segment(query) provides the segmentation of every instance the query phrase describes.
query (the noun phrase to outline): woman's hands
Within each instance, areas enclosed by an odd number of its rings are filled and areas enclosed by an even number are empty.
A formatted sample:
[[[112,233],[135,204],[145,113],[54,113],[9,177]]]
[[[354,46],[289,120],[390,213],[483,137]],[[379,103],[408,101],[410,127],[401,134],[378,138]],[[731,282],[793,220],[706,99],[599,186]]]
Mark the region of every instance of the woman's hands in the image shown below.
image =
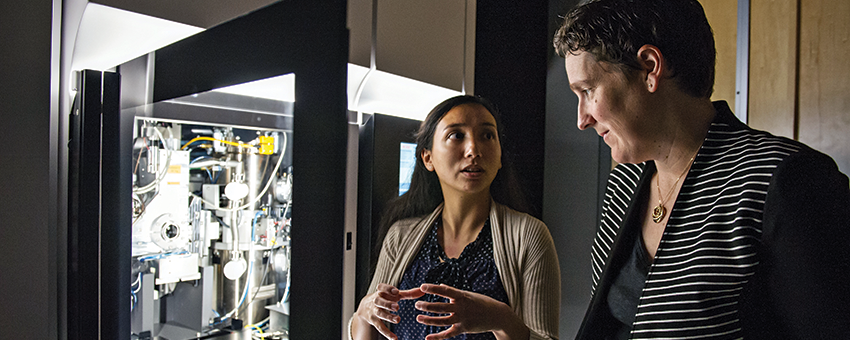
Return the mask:
[[[396,314],[399,309],[399,301],[403,299],[416,299],[427,293],[441,296],[450,299],[448,303],[417,301],[415,307],[421,311],[448,315],[440,316],[419,315],[416,322],[433,326],[451,326],[442,332],[427,335],[426,340],[437,340],[450,338],[465,333],[493,332],[497,339],[529,339],[529,330],[520,318],[513,313],[509,306],[486,295],[458,289],[445,285],[424,284],[418,288],[401,291],[394,287],[386,284],[379,284],[375,292],[363,298],[354,316],[352,333],[353,339],[371,339],[372,329],[376,330],[387,339],[398,340],[383,321],[397,324],[401,318]]]
[[[438,295],[449,299],[448,303],[417,301],[415,307],[422,311],[449,315],[441,316],[431,316],[421,315],[417,316],[417,321],[425,325],[438,326],[452,326],[442,332],[427,335],[426,340],[436,340],[449,338],[465,333],[478,333],[492,331],[497,339],[529,339],[529,330],[518,316],[511,310],[509,306],[486,295],[458,289],[445,285],[423,284],[419,288],[422,293]]]
[[[353,339],[372,339],[367,335],[372,333],[370,328],[374,327],[379,333],[388,339],[396,340],[397,336],[393,334],[383,321],[396,324],[401,320],[399,316],[395,314],[399,309],[398,302],[403,299],[417,299],[425,294],[418,288],[400,291],[395,287],[382,283],[377,286],[376,292],[366,296],[362,300],[354,316],[356,324],[356,328],[352,330]]]

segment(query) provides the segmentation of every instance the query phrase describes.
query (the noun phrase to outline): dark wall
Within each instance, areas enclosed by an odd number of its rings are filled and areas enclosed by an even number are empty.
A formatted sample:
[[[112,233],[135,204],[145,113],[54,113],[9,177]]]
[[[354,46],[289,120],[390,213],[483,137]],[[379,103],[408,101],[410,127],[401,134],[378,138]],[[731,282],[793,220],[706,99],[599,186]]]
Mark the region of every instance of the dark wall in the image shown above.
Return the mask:
[[[590,299],[591,280],[590,251],[599,212],[598,206],[610,166],[610,151],[593,131],[579,131],[576,126],[576,97],[569,90],[563,59],[556,55],[552,46],[553,33],[562,21],[560,17],[577,4],[580,0],[515,1],[501,0],[478,1],[476,36],[475,94],[484,96],[496,103],[502,112],[509,147],[513,145],[514,160],[534,215],[543,219],[552,234],[558,253],[561,272],[561,284],[560,339],[571,339],[575,337]]]
[[[52,1],[2,1],[0,5],[0,68],[0,119],[3,131],[0,135],[0,211],[0,272],[0,304],[4,310],[0,327],[3,339],[57,339],[57,309],[55,251],[56,233],[55,188],[56,180],[55,141],[50,138],[54,119],[51,115],[51,103],[56,103],[51,80],[51,53]]]
[[[560,331],[561,339],[571,339],[575,337],[590,299],[591,285],[591,247],[599,214],[599,205],[610,168],[610,150],[593,130],[581,131],[577,129],[577,98],[569,89],[563,59],[554,52],[551,41],[554,32],[562,22],[562,16],[577,4],[579,0],[550,0],[548,45],[549,49],[546,108],[545,159],[543,219],[549,227],[557,247],[561,271],[561,314]]]
[[[474,92],[494,102],[500,110],[506,130],[506,148],[513,153],[514,162],[533,215],[541,218],[543,203],[543,169],[546,86],[546,70],[548,31],[547,24],[548,2],[544,0],[517,1],[513,0],[489,0],[477,2]]]

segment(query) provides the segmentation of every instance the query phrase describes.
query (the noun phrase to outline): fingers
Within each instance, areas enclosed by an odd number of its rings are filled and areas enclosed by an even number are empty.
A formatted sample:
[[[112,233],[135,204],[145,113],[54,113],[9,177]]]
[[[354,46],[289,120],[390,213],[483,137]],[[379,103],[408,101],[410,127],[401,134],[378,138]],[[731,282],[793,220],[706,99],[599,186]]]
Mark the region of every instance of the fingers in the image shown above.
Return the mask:
[[[442,296],[451,299],[455,299],[462,295],[463,291],[444,284],[437,285],[425,283],[420,286],[420,288],[424,293]]]
[[[399,292],[400,299],[416,299],[426,294],[418,287],[407,290],[403,290]]]
[[[377,308],[375,308],[374,314],[379,320],[375,320],[375,322],[369,322],[377,326],[378,324],[383,325],[383,324],[380,320],[396,324],[400,321],[400,317],[388,310],[380,307],[376,305]],[[398,306],[396,304],[395,311],[398,311]]]
[[[434,333],[426,336],[425,340],[439,340],[451,338],[459,335],[463,333],[457,326],[453,326],[443,331],[438,333]]]
[[[441,327],[453,325],[456,321],[454,316],[448,315],[450,316],[430,316],[421,314],[416,317],[416,321],[422,324],[430,326],[437,326]]]
[[[358,321],[358,327],[372,327],[384,338],[396,340],[399,338],[386,326],[385,322],[398,323],[400,318],[387,309],[377,304],[376,301],[380,300],[378,291],[364,298],[354,316]],[[363,331],[358,331],[359,336],[367,335]],[[368,333],[375,334],[368,331],[364,331]]]
[[[415,308],[421,311],[441,314],[445,314],[452,313],[456,312],[456,306],[452,303],[432,302],[420,301],[415,302]]]
[[[387,284],[381,283],[379,284],[378,284],[376,288],[376,292],[380,294],[384,294],[386,296],[390,297],[399,295],[399,290],[395,287]]]
[[[397,302],[401,299],[400,293],[398,289],[392,286],[385,284],[379,284],[376,290],[375,297],[372,299],[375,306],[389,311],[398,312],[399,307]]]
[[[393,323],[399,323],[399,317],[395,314],[399,309],[398,301],[399,299],[399,290],[392,286],[384,284],[379,284],[375,292],[364,298],[363,301],[368,303],[361,305],[365,312],[364,316],[369,315],[366,319],[377,329],[386,328],[382,321]]]
[[[385,285],[379,286],[372,300],[373,306],[371,316],[368,321],[383,337],[392,340],[397,340],[398,338],[387,326],[384,321],[396,324],[400,321],[400,317],[392,312],[397,312],[399,308],[398,304],[392,301],[398,294],[398,290],[391,286]]]

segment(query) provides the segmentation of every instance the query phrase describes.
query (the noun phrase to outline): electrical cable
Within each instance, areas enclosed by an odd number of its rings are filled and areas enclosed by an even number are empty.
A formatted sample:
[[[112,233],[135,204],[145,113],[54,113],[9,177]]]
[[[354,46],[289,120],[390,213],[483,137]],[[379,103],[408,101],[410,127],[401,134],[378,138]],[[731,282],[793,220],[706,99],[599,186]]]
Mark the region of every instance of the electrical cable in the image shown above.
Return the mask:
[[[266,278],[268,274],[268,268],[270,264],[270,260],[264,267],[263,275],[259,282],[258,287],[249,301],[249,302],[240,307],[237,313],[241,312],[251,304],[255,302],[255,299],[258,294],[260,290],[260,286],[262,285]]]
[[[135,281],[131,284],[131,312],[134,310],[138,300],[137,294],[141,289],[142,285],[141,282],[142,272],[139,272],[137,277]],[[132,288],[137,285],[138,285],[138,287],[134,289]]]
[[[252,328],[256,329],[259,334],[252,334],[252,338],[254,338],[258,337],[261,339],[265,339],[266,335],[264,333],[263,329],[263,325],[267,323],[270,317],[266,317],[266,318],[257,323],[253,324],[247,326],[247,328]]]
[[[232,316],[241,312],[248,306],[253,303],[260,290],[259,286],[247,304],[245,302],[250,286],[250,277],[253,267],[254,260],[252,256],[252,260],[249,264],[249,269],[246,277],[245,284],[245,290],[244,290],[239,304],[232,310],[225,315],[226,316],[219,321],[221,322],[226,320]],[[269,260],[264,267],[263,275],[259,282],[260,286],[264,282],[268,274],[268,269],[271,263]],[[252,241],[251,246],[252,248],[249,253],[253,251],[253,224],[252,227]]]
[[[150,260],[156,259],[160,259],[165,257],[177,255],[183,255],[188,254],[188,251],[182,250],[182,251],[167,253],[162,253],[156,254],[140,257],[138,259],[139,262],[144,262]]]
[[[286,284],[284,294],[280,302],[282,304],[286,302],[289,298],[291,282],[291,274],[290,276],[291,267],[288,266],[286,273]],[[287,259],[289,259],[291,255],[290,253],[288,256],[287,254]]]
[[[262,329],[257,326],[258,325],[249,325],[249,327],[251,327],[257,330],[261,339],[265,339],[264,335],[263,337],[263,333]]]
[[[225,211],[230,211],[230,212],[243,210],[250,207],[257,202],[264,196],[271,184],[272,180],[275,176],[274,175],[269,178],[260,194],[255,197],[252,201],[244,205],[234,208],[219,208],[216,210]],[[281,154],[275,167],[272,173],[277,174],[285,154],[286,147],[287,143],[287,138],[284,132],[283,145]],[[200,198],[205,203],[209,205],[216,206],[213,202],[210,202],[197,195],[193,193],[190,195]]]
[[[184,149],[194,142],[199,140],[216,141],[221,143],[235,146],[239,147],[246,148],[256,149],[256,146],[249,144],[239,142],[239,143],[222,140],[210,137],[196,137],[191,140],[182,146],[180,150]]]
[[[141,288],[141,280],[142,274],[140,271],[139,273],[136,280],[131,285],[131,289],[134,285],[135,287],[138,283],[138,288],[133,289],[132,291],[133,293],[137,293]]]
[[[205,156],[200,156],[190,161],[190,166],[196,162],[203,159],[214,159],[213,157]],[[214,179],[213,178],[212,174],[209,168],[207,167],[203,168],[205,169],[207,173],[210,180]]]
[[[259,218],[260,217],[264,214],[263,213],[262,211],[257,211],[252,221],[251,227],[252,229],[252,240],[250,241],[254,242],[256,241],[255,238],[254,233],[256,229],[256,225]]]

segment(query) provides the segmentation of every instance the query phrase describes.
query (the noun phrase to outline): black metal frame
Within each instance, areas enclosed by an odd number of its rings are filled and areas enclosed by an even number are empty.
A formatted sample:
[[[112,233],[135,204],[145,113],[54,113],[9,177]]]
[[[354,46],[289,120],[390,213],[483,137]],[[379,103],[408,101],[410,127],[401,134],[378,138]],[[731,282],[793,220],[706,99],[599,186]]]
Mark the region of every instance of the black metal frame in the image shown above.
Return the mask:
[[[342,335],[342,305],[346,148],[347,143],[346,92],[348,49],[348,32],[346,26],[346,0],[292,0],[275,3],[155,51],[153,103],[221,87],[291,73],[296,73],[296,99],[293,122],[293,166],[297,174],[293,195],[292,262],[290,337],[297,339],[334,339]],[[101,165],[91,154],[100,149],[100,120],[96,123],[93,115],[82,120],[83,137],[71,135],[71,164],[69,190],[69,288],[68,329],[69,339],[118,339],[129,336],[130,232],[131,204],[120,203],[131,196],[130,180],[115,174],[130,174],[121,168],[123,151],[131,152],[131,145],[119,141],[129,119],[111,121],[104,112],[103,133],[103,192],[98,200],[94,188],[79,183],[94,183],[92,164]],[[95,103],[100,86],[85,73],[86,93],[82,102],[93,105],[88,112],[100,112]],[[117,89],[118,85],[106,80],[104,93]],[[105,108],[113,106],[111,100],[105,99],[101,106]],[[119,210],[108,206],[113,202],[125,205]],[[87,225],[100,225],[96,233]],[[100,217],[102,224],[94,224]]]
[[[355,294],[355,301],[360,301],[368,292],[368,287],[371,282],[381,245],[385,231],[379,230],[380,217],[389,201],[398,196],[400,142],[415,143],[415,134],[419,127],[421,121],[379,114],[372,114],[365,117],[359,132],[358,194],[357,260]]]

